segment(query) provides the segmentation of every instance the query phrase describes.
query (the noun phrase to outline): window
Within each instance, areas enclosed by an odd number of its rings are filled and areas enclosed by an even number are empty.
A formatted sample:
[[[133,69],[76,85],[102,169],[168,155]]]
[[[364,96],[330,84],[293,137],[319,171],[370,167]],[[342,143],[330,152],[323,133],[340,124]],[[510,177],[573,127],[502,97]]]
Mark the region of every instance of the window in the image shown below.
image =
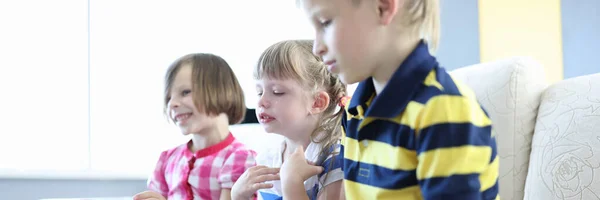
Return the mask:
[[[219,55],[226,59],[234,70],[246,94],[246,105],[251,108],[256,106],[256,99],[252,69],[262,51],[271,44],[284,39],[308,39],[313,37],[312,28],[301,12],[295,6],[293,2],[276,0],[250,1],[237,1],[235,6],[228,5],[229,1],[202,1],[192,0],[170,1],[103,1],[92,1],[90,12],[91,33],[90,40],[91,100],[90,104],[91,158],[91,165],[93,169],[116,171],[149,171],[153,168],[160,152],[180,144],[186,140],[174,126],[168,123],[162,113],[163,77],[169,64],[179,57],[192,52],[207,52]]]
[[[28,0],[24,1],[4,1],[0,2],[0,63],[0,90],[3,94],[0,100],[0,168],[23,169],[35,170],[40,169],[71,170],[82,169],[88,167],[88,97],[87,38],[87,2],[78,0],[59,0],[55,1]]]
[[[21,1],[0,2],[0,26],[4,27],[0,35],[0,88],[4,95],[0,102],[0,169],[80,171],[107,171],[119,174],[147,174],[152,170],[160,152],[185,142],[188,138],[181,136],[179,130],[167,121],[162,112],[163,78],[167,68],[175,59],[188,53],[199,52],[215,53],[225,58],[233,68],[246,94],[246,105],[253,109],[257,102],[252,71],[261,52],[271,44],[286,39],[308,39],[313,37],[312,29],[303,15],[292,2],[278,0],[244,1],[236,2],[236,6],[227,5],[228,1],[199,1],[195,0],[155,1],[132,0],[128,1],[106,0],[92,0],[88,1],[68,0],[53,1],[29,0]]]

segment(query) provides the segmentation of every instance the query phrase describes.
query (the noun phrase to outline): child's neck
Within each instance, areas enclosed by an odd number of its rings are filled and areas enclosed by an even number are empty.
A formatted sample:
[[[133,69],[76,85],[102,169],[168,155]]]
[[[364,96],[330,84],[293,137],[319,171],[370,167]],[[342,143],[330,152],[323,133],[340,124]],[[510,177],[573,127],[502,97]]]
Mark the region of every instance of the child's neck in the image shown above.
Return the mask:
[[[413,37],[398,37],[397,41],[389,43],[393,45],[391,45],[383,56],[383,58],[380,63],[376,67],[374,71],[372,76],[373,84],[375,88],[376,94],[380,94],[394,73],[400,66],[408,56],[416,47],[419,43],[420,39]]]
[[[286,138],[285,141],[285,149],[283,153],[284,158],[293,153],[298,147],[302,146],[305,151],[307,147],[308,147],[311,141],[310,139],[305,141],[295,141],[288,138]]]
[[[223,120],[223,114],[220,114],[215,121],[216,122],[214,126],[206,129],[201,132],[192,134],[192,144],[189,149],[193,152],[209,147],[218,143],[226,139],[229,134],[229,128],[228,118],[225,116]]]
[[[301,146],[303,147],[303,148],[305,152],[312,141],[312,139],[311,137],[300,139],[291,138],[285,137],[285,147],[283,152],[282,153],[282,161],[284,161],[286,157],[294,152],[295,152],[296,149]],[[320,133],[318,134],[322,134],[324,133]],[[312,133],[311,131],[309,134]]]

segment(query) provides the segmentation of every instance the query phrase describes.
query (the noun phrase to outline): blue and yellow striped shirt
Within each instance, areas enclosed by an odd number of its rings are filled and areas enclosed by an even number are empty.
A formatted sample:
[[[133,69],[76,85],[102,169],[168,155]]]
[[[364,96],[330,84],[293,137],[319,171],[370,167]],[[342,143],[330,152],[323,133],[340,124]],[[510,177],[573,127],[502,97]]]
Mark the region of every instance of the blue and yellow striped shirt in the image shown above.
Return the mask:
[[[439,67],[435,58],[429,54],[427,45],[421,42],[397,70],[381,93],[376,95],[371,79],[360,82],[347,108],[343,122],[345,134],[342,140],[343,146],[341,154],[344,158],[344,186],[347,199],[400,199],[413,200],[428,199],[461,200],[498,199],[498,181],[499,159],[497,155],[496,142],[491,130],[491,121],[487,114],[477,101],[473,92],[465,86],[455,81],[444,69]]]

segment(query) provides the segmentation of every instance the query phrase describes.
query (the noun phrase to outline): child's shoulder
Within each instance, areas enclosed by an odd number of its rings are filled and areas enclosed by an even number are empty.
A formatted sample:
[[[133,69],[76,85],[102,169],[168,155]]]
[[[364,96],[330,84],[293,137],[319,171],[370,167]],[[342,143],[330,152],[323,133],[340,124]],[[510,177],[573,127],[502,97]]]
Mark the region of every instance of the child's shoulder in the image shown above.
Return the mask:
[[[236,155],[240,156],[238,155],[256,156],[256,152],[240,141],[236,139],[234,139],[226,148],[222,149],[222,153],[227,156]]]
[[[187,149],[188,143],[190,142],[186,142],[186,143],[179,145],[175,147],[173,147],[169,149],[162,151],[161,156],[161,157],[165,156],[166,157],[171,157],[177,155],[183,155]]]
[[[161,152],[159,157],[158,162],[161,163],[165,164],[175,162],[180,159],[184,158],[185,151],[187,150],[187,143],[165,150]]]
[[[476,98],[471,88],[459,80],[456,79],[449,73],[443,68],[437,67],[432,69],[423,82],[422,87],[419,87],[419,89],[416,93],[415,100],[420,103],[424,104],[433,99],[440,96],[461,97],[465,97],[468,99],[474,99]]]

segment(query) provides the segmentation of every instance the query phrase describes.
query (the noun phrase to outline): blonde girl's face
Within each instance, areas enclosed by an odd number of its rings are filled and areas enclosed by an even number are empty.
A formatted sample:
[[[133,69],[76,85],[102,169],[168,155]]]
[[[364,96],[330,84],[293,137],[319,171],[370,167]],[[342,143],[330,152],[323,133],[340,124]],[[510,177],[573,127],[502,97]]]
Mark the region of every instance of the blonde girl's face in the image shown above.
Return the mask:
[[[168,103],[168,116],[180,129],[183,134],[187,135],[191,133],[198,133],[207,128],[211,121],[213,119],[197,109],[194,103],[192,91],[192,66],[186,65],[181,67],[177,73],[173,82]]]
[[[256,81],[256,91],[259,98],[256,113],[258,119],[260,123],[264,128],[266,132],[273,133],[277,133],[289,138],[304,140],[310,137],[310,133],[315,127],[316,121],[316,117],[310,114],[311,106],[315,103],[309,92],[302,88],[299,82],[292,80],[277,80],[264,77],[266,78]],[[305,135],[299,135],[296,133],[309,133]]]

